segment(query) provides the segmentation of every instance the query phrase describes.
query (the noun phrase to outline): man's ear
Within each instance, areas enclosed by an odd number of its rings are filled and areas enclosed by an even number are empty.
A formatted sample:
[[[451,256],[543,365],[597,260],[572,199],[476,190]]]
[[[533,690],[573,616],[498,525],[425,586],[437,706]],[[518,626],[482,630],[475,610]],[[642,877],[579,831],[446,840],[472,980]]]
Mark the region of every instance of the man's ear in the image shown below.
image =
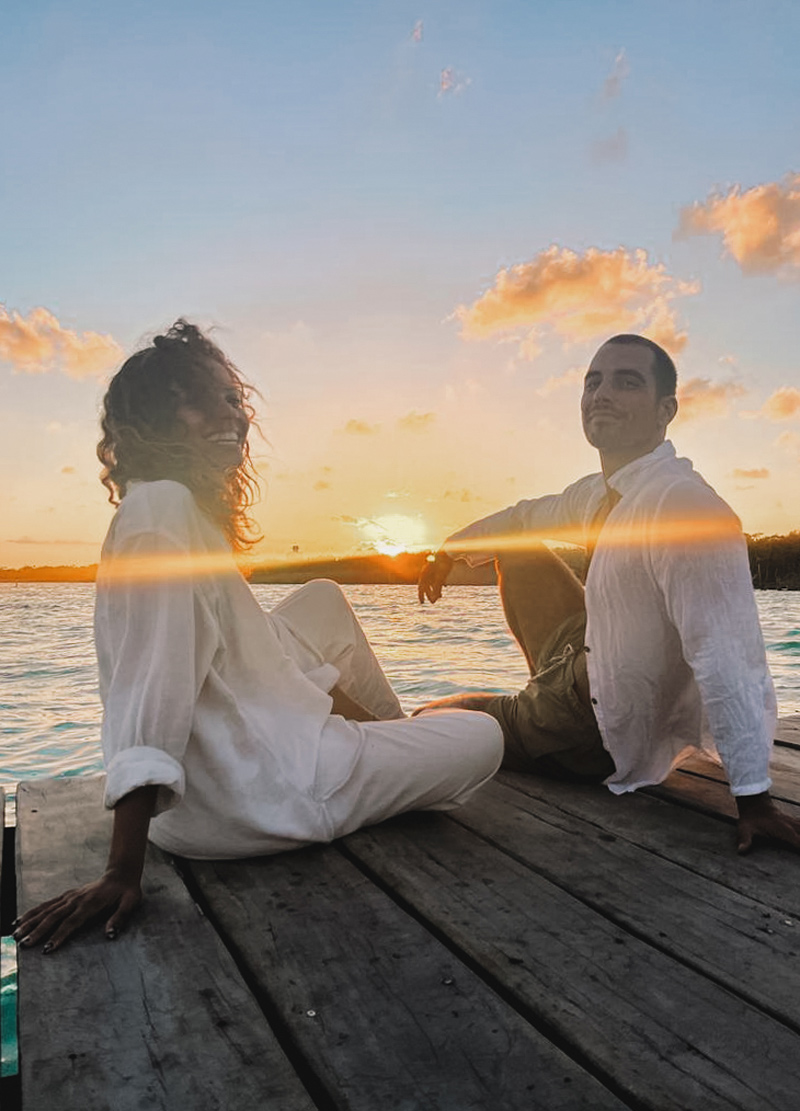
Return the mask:
[[[672,395],[662,397],[659,401],[659,405],[664,421],[665,427],[673,420],[677,413],[678,409],[678,402],[676,396]]]

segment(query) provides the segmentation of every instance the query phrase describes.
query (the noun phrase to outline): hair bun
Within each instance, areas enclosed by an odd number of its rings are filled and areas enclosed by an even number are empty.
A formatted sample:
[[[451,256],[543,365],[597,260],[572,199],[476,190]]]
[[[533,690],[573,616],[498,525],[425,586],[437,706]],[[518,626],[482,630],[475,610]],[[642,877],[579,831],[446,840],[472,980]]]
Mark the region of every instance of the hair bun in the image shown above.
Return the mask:
[[[169,346],[169,342],[168,337],[164,335],[156,335],[153,340],[153,346],[159,349],[163,349]]]

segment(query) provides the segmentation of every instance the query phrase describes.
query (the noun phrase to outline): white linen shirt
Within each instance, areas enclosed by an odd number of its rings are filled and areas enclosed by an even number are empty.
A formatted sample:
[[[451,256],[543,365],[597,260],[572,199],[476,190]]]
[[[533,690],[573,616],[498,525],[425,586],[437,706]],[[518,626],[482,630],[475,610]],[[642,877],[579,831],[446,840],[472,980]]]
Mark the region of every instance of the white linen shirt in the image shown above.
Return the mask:
[[[661,782],[689,747],[703,747],[722,758],[733,795],[759,794],[771,787],[768,766],[776,717],[775,693],[766,662],[745,545],[738,518],[685,459],[678,459],[669,440],[612,474],[609,485],[620,497],[600,531],[585,585],[587,666],[592,701],[601,735],[617,769],[606,782],[614,794]],[[539,539],[566,539],[586,545],[592,522],[608,489],[602,473],[581,478],[559,494],[520,502],[458,531],[444,543],[449,554],[476,563],[492,557],[489,551],[475,552],[482,539],[529,531]]]
[[[358,747],[339,718],[330,718],[332,700],[328,693],[339,678],[339,670],[329,662],[303,671],[282,642],[286,635],[261,607],[236,567],[226,539],[198,509],[189,490],[175,481],[133,483],[115,514],[105,542],[97,582],[95,630],[101,696],[104,706],[102,741],[107,773],[105,804],[110,807],[137,786],[159,785],[155,816],[150,825],[150,839],[166,850],[196,857],[230,857],[273,852],[332,836],[314,789],[323,727],[327,752],[341,744],[339,768],[344,779],[358,757]]]

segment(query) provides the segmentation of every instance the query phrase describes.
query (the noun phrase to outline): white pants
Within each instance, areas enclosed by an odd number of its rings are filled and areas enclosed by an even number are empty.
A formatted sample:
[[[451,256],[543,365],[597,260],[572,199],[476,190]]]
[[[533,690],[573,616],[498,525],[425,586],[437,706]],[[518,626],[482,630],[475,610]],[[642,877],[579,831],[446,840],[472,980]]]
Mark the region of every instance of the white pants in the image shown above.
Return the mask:
[[[345,693],[383,720],[361,723],[332,716],[324,729],[314,792],[326,814],[332,838],[405,811],[415,809],[450,809],[463,803],[498,770],[503,754],[502,732],[495,719],[483,713],[460,710],[438,710],[407,719],[351,607],[339,586],[328,580],[316,580],[299,588],[270,612],[284,647],[306,673],[328,663],[340,670],[338,685]]]

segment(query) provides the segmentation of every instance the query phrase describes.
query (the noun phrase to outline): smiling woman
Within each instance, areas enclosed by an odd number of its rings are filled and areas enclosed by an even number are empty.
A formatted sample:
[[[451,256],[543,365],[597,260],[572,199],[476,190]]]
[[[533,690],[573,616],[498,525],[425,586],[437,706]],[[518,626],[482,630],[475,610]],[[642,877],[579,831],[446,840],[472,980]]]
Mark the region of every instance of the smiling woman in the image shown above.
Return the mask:
[[[163,336],[129,358],[112,380],[105,399],[99,456],[105,467],[103,480],[118,507],[105,542],[98,574],[94,629],[104,716],[101,736],[106,769],[105,804],[115,811],[107,871],[98,880],[25,912],[14,933],[24,946],[44,942],[49,953],[92,917],[105,919],[106,937],[114,938],[141,899],[140,882],[148,837],[163,849],[193,858],[227,858],[272,853],[332,839],[411,808],[449,809],[466,800],[499,767],[503,742],[497,722],[486,715],[455,710],[407,720],[348,601],[333,581],[308,582],[265,613],[237,568],[231,550],[248,544],[250,496],[254,488],[247,443],[251,416],[245,383],[223,353],[194,326],[180,320]]]
[[[103,435],[96,452],[104,468],[102,480],[109,490],[111,503],[118,505],[126,493],[130,482],[172,479],[185,485],[192,493],[199,507],[220,527],[235,550],[250,546],[254,529],[247,513],[258,487],[251,465],[247,437],[254,413],[248,402],[249,388],[223,352],[195,326],[179,319],[165,335],[156,336],[152,344],[129,357],[108,385],[101,422]]]

